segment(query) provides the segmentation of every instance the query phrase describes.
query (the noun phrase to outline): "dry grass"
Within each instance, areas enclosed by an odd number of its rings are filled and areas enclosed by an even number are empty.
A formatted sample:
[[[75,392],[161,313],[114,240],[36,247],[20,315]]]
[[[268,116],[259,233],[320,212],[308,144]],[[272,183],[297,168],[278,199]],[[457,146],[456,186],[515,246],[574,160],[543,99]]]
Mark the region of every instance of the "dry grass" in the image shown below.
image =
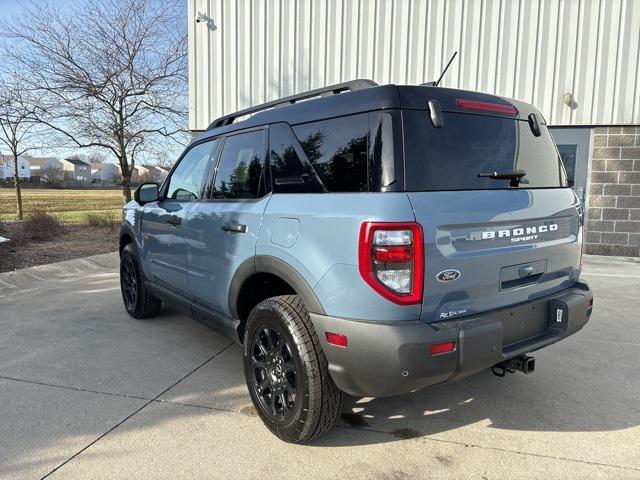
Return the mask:
[[[4,225],[0,223],[0,233],[4,236],[9,239],[8,245],[7,243],[0,244],[3,248],[8,246],[13,248],[22,247],[29,243],[29,236],[25,230],[24,223],[19,223],[15,223],[9,224]]]
[[[23,222],[16,222],[14,189],[0,189],[0,233],[11,241],[0,244],[0,271],[9,271],[20,268],[117,250],[118,240],[117,227],[121,220],[122,195],[120,190],[74,190],[28,189],[23,190],[23,203],[25,218]]]
[[[23,245],[18,245],[14,242],[24,222],[8,224],[7,238],[12,238],[11,242],[0,244],[0,272],[10,271],[31,266],[55,262],[115,251],[118,247],[118,232],[109,228],[93,227],[85,225],[73,225],[65,226],[64,234],[45,242],[26,241]]]
[[[120,222],[120,217],[115,215],[113,212],[109,211],[98,213],[87,213],[85,216],[85,223],[90,226],[95,227],[104,227],[112,229],[115,229]]]
[[[109,217],[120,218],[123,199],[121,190],[103,190],[93,189],[89,190],[57,189],[23,189],[22,194],[25,217],[35,210],[44,210],[52,215],[65,224],[77,224],[86,223],[88,214]],[[15,206],[15,191],[11,188],[2,188],[0,192],[0,221],[16,220]]]
[[[38,208],[31,211],[26,219],[23,223],[23,229],[29,239],[36,241],[46,241],[51,240],[61,235],[64,231],[62,223],[55,217],[42,208]]]

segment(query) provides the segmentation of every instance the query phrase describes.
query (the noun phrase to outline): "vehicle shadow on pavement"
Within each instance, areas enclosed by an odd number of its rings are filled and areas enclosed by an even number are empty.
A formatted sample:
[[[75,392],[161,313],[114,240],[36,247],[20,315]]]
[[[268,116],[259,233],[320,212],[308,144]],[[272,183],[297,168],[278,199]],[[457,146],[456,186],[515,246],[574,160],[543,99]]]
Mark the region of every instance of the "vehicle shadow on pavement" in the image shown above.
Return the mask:
[[[526,375],[518,373],[501,378],[494,376],[489,370],[456,382],[433,387],[405,395],[386,398],[358,398],[346,396],[338,427],[328,436],[312,444],[320,446],[348,446],[375,442],[388,442],[450,432],[469,426],[508,431],[507,436],[517,431],[530,432],[605,432],[637,427],[640,423],[640,413],[636,406],[638,392],[632,365],[612,371],[592,357],[590,366],[584,346],[576,339],[537,354],[540,367],[532,374]],[[387,434],[377,436],[365,435],[361,437],[349,435],[348,442],[343,442],[341,432],[344,428],[370,430]]]

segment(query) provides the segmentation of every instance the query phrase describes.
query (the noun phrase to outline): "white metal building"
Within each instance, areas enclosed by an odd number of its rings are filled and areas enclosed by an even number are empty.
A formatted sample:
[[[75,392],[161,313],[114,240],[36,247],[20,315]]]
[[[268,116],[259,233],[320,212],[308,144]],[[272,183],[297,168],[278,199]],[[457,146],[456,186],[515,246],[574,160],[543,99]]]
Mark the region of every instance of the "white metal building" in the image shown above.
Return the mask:
[[[540,108],[549,124],[559,128],[553,132],[569,170],[573,170],[576,191],[589,203],[591,224],[589,240],[592,252],[636,255],[640,253],[640,168],[640,105],[640,0],[189,0],[190,130],[205,130],[212,119],[227,113],[290,94],[356,78],[368,78],[380,83],[417,84],[436,79],[454,51],[460,52],[442,81],[442,86],[476,90],[530,102]]]

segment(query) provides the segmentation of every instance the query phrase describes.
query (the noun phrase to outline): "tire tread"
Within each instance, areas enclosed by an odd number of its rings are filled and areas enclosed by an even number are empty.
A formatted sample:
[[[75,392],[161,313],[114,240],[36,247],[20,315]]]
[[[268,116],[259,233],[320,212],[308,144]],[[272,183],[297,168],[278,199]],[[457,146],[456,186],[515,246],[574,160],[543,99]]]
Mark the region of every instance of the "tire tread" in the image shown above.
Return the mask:
[[[329,432],[335,424],[341,412],[343,395],[331,379],[328,368],[328,364],[316,332],[303,301],[296,295],[283,295],[269,298],[263,302],[272,302],[281,309],[287,312],[292,321],[291,332],[298,343],[303,362],[307,365],[309,400],[309,421],[301,421],[302,425],[298,432],[297,438],[286,439],[295,443],[300,443],[315,439]]]

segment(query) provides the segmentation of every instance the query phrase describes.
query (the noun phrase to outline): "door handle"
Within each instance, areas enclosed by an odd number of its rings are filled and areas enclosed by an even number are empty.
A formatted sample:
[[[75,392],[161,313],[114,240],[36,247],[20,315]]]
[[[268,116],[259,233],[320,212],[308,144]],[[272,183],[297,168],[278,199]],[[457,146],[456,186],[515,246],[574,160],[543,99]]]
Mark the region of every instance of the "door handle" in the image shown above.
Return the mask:
[[[170,216],[166,221],[166,223],[168,223],[172,225],[177,226],[181,224],[181,218],[177,216]]]
[[[235,233],[246,233],[247,229],[247,226],[243,224],[222,224],[220,228],[224,231]]]

